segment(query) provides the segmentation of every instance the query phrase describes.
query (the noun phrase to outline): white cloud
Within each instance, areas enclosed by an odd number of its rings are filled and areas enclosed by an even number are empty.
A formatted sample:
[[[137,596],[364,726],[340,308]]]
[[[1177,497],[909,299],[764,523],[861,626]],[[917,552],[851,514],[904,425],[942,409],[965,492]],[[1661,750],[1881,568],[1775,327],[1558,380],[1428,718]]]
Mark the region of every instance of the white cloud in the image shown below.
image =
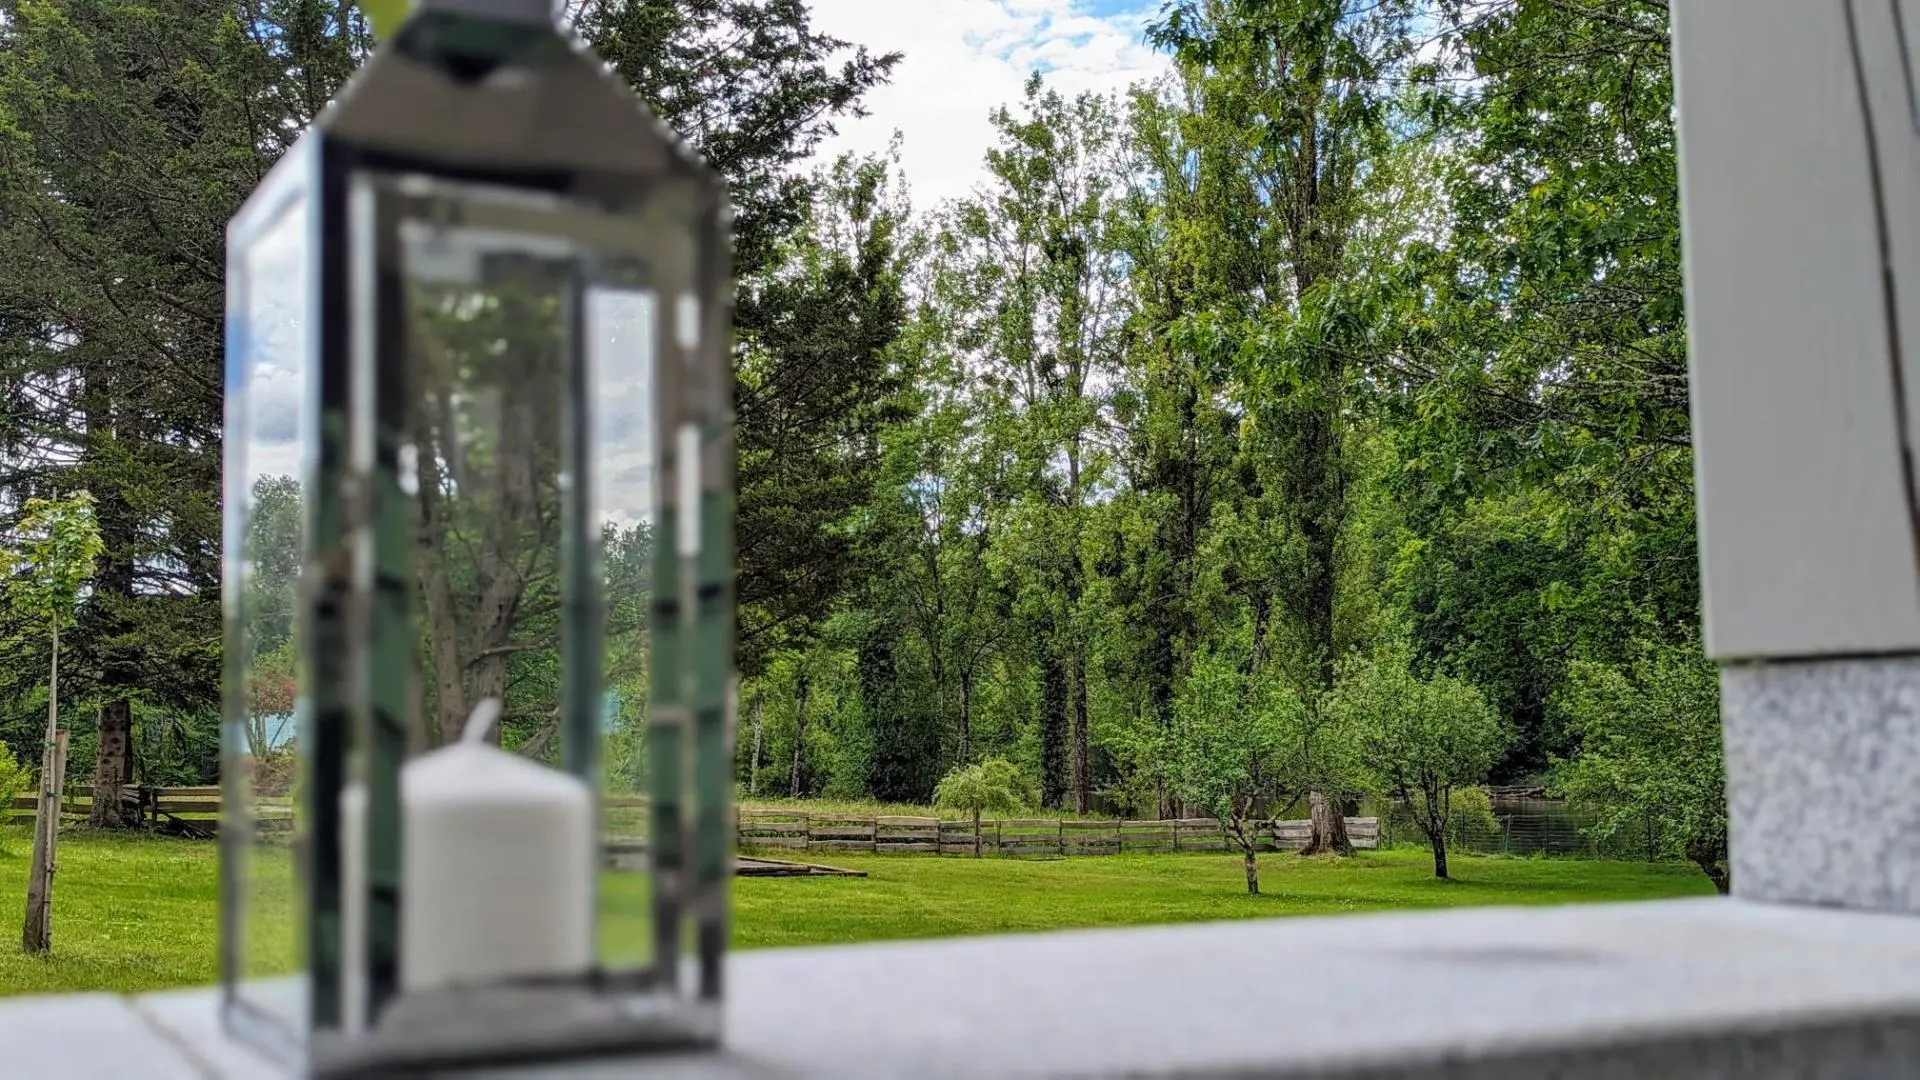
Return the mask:
[[[1141,29],[1159,8],[1159,0],[811,0],[815,28],[878,53],[904,52],[891,83],[867,95],[868,118],[840,121],[840,134],[821,149],[823,161],[844,151],[882,152],[895,129],[903,134],[902,159],[916,207],[929,209],[938,201],[966,194],[984,178],[983,157],[995,139],[988,115],[996,106],[1017,102],[1029,72],[1037,68],[1063,93],[1118,91],[1168,70],[1166,58],[1145,45]]]

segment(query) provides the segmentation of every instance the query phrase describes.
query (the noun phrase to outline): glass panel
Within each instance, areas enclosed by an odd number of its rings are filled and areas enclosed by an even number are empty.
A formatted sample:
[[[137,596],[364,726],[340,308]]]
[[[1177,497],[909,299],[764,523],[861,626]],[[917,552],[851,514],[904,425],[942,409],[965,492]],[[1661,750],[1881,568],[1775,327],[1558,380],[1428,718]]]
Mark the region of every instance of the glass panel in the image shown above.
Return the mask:
[[[300,770],[298,734],[306,687],[300,647],[299,584],[305,553],[305,514],[312,467],[314,385],[309,313],[308,215],[305,200],[296,197],[254,235],[233,266],[235,300],[230,397],[234,430],[227,496],[233,511],[227,543],[239,555],[229,577],[230,665],[240,686],[229,697],[227,748],[232,775],[223,829],[235,831],[227,849],[239,903],[228,914],[238,995],[292,1037],[303,1027],[298,981],[292,976],[301,965],[296,923],[295,853],[301,842],[292,798]]]
[[[643,967],[655,952],[649,903],[649,632],[655,556],[655,361],[666,322],[643,261],[582,252],[579,246],[511,231],[428,223],[477,216],[474,202],[452,195],[442,204],[418,198],[402,228],[412,403],[401,483],[417,497],[420,669],[414,752],[452,742],[482,699],[502,702],[499,744],[532,761],[566,767],[564,710],[586,701],[597,750],[598,820],[592,831],[606,842],[585,922],[599,963],[614,970]],[[411,855],[403,879],[402,970],[409,970],[416,892]],[[576,511],[585,548],[580,568],[569,566],[567,520]],[[597,663],[570,670],[560,646],[574,634]],[[569,572],[580,594],[576,614],[590,623],[569,627]],[[579,384],[569,388],[567,348],[580,347]],[[570,431],[582,422],[579,462],[569,462]],[[576,389],[583,403],[577,417],[566,403]],[[573,503],[576,468],[587,481]]]
[[[587,454],[592,480],[590,519],[598,524],[602,546],[601,580],[606,609],[604,674],[606,694],[602,831],[612,848],[600,882],[600,958],[608,967],[638,967],[652,958],[645,847],[648,835],[646,734],[650,693],[648,643],[654,536],[654,369],[659,318],[657,295],[645,289],[599,287],[588,290],[583,320],[587,394],[591,418]]]
[[[661,432],[657,405],[704,355],[708,338],[695,324],[717,309],[693,299],[692,233],[656,218],[600,218],[555,200],[485,191],[414,176],[365,181],[360,222],[385,221],[382,273],[358,278],[356,296],[388,313],[356,351],[353,459],[367,469],[374,524],[356,562],[375,617],[368,701],[355,730],[373,733],[362,775],[374,796],[345,825],[390,804],[381,785],[400,756],[406,822],[398,849],[368,839],[346,886],[348,953],[384,966],[391,953],[378,925],[386,896],[398,898],[398,995],[374,1022],[373,1041],[422,1030],[470,995],[431,993],[446,986],[605,969],[657,969],[662,926],[684,934],[691,907],[714,939],[727,871],[724,710],[682,707],[686,691],[720,686],[680,670],[671,695],[650,678],[656,649],[673,639],[727,671],[731,641],[686,633],[682,609],[717,609],[702,625],[731,626],[723,574],[705,565],[732,551],[703,541],[720,506],[704,488],[730,481],[731,470],[707,443],[725,430],[705,417],[676,443]],[[671,454],[713,459],[682,482],[700,517],[679,541],[665,513]],[[583,1025],[584,1039],[645,1038],[628,1006],[609,1000],[606,1011],[553,1019]],[[675,612],[656,605],[656,583],[687,579]],[[496,750],[454,745],[479,717]],[[721,785],[695,785],[694,750],[705,750]],[[697,832],[716,857],[701,861],[683,850]],[[649,878],[650,854],[667,862],[659,890]],[[383,975],[374,975],[365,997],[383,1002]],[[687,898],[696,878],[707,885],[704,903]],[[393,893],[373,883],[397,869]],[[704,831],[691,829],[694,810],[710,818]],[[709,1009],[691,1030],[711,1032]],[[606,987],[647,986],[645,975]],[[676,918],[657,918],[664,897]],[[639,247],[614,251],[613,236]],[[373,338],[384,353],[371,368]]]
[[[429,223],[459,218],[456,201],[419,198],[412,208],[424,218],[401,223],[402,296],[407,362],[396,487],[409,501],[418,661],[405,685],[376,673],[376,708],[407,719],[411,757],[402,781],[407,807],[401,854],[400,964],[403,998],[420,989],[506,978],[586,973],[593,959],[597,843],[592,785],[562,769],[568,718],[581,715],[596,735],[608,705],[598,665],[573,671],[562,661],[571,618],[594,622],[599,590],[564,588],[569,572],[594,572],[598,558],[568,559],[579,467],[568,455],[572,426],[569,348],[580,322],[581,266],[571,246],[517,233]],[[473,720],[498,715],[481,736],[512,756],[454,749]]]

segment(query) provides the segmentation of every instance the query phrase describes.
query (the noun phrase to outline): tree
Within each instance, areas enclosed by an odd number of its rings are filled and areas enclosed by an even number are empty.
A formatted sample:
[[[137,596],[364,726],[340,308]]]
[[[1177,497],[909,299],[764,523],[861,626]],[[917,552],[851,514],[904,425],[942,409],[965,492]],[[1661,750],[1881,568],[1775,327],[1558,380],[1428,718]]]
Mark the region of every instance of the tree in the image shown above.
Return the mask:
[[[269,0],[241,6],[161,0],[138,4],[0,0],[0,248],[0,490],[12,502],[84,486],[95,493],[107,551],[90,601],[70,636],[73,683],[101,703],[98,771],[129,777],[128,730],[135,700],[213,731],[219,698],[220,466],[225,225],[242,201],[366,57],[372,39],[358,5],[320,0]],[[815,230],[806,213],[819,185],[792,171],[895,63],[814,32],[799,0],[588,0],[567,5],[572,25],[729,180],[734,212],[734,263],[743,292],[792,268]],[[818,617],[850,574],[838,529],[865,489],[858,474],[836,487],[840,434],[855,443],[875,430],[886,372],[868,347],[886,300],[854,273],[823,276],[799,293],[756,294],[739,304],[742,351],[771,340],[769,376],[741,380],[742,516],[768,528],[742,537],[742,592],[751,608]],[[476,629],[479,691],[504,679],[528,702],[550,677],[533,652],[496,653],[552,640],[539,596],[499,626]],[[45,660],[36,648],[0,666],[0,724],[17,747],[29,741],[21,715]],[[520,702],[506,731],[538,747],[549,715]],[[820,337],[786,349],[794,322],[821,322]],[[848,354],[823,357],[815,346],[838,335]],[[814,422],[835,429],[821,444],[805,443]],[[746,634],[742,651],[751,667],[758,641]],[[773,464],[789,471],[760,484]]]
[[[1212,211],[1213,189],[1192,165],[1196,151],[1184,123],[1194,97],[1137,89],[1128,110],[1131,183],[1117,213],[1116,242],[1131,270],[1127,283],[1131,308],[1121,376],[1111,396],[1119,440],[1117,470],[1125,485],[1111,503],[1098,551],[1102,580],[1093,587],[1109,604],[1109,618],[1099,620],[1110,672],[1124,672],[1151,734],[1131,741],[1148,753],[1133,755],[1148,765],[1159,818],[1181,815],[1165,759],[1150,748],[1170,744],[1177,684],[1204,633],[1206,619],[1195,596],[1203,544],[1216,509],[1231,498],[1230,469],[1239,446],[1239,418],[1226,388],[1232,380],[1217,351],[1199,347],[1191,317],[1219,298],[1217,259],[1224,244]]]
[[[1309,754],[1309,711],[1296,693],[1270,671],[1250,674],[1226,655],[1211,652],[1196,659],[1178,694],[1171,752],[1176,789],[1186,802],[1206,808],[1221,823],[1243,855],[1248,893],[1259,893],[1256,853],[1261,836],[1271,833],[1274,814],[1295,803],[1318,773]]]
[[[797,169],[832,132],[837,118],[862,115],[861,98],[888,79],[901,54],[877,55],[816,31],[803,0],[570,0],[573,24],[584,40],[728,181],[735,296],[739,646],[741,670],[756,673],[775,649],[810,636],[860,575],[844,524],[870,493],[879,432],[896,417],[890,402],[898,386],[886,354],[901,321],[896,244],[901,211],[884,164],[847,159],[818,174]]]
[[[1511,740],[1510,729],[1471,684],[1440,673],[1424,679],[1412,669],[1410,648],[1403,639],[1390,639],[1367,655],[1356,655],[1342,663],[1327,708],[1359,772],[1376,791],[1402,800],[1413,810],[1431,846],[1436,878],[1448,879],[1446,829],[1457,789],[1480,783]]]
[[[1627,0],[1447,2],[1435,7],[1438,61],[1423,112],[1441,160],[1445,213],[1398,265],[1379,275],[1383,316],[1375,369],[1403,394],[1392,432],[1403,467],[1394,483],[1418,532],[1430,542],[1415,603],[1415,634],[1424,662],[1458,650],[1449,668],[1472,677],[1522,728],[1509,772],[1534,772],[1577,748],[1549,726],[1570,654],[1618,666],[1649,617],[1668,636],[1700,619],[1668,5]]]
[[[1177,0],[1149,30],[1150,39],[1173,55],[1192,102],[1183,122],[1221,249],[1212,268],[1215,292],[1202,310],[1188,316],[1205,347],[1226,353],[1239,381],[1250,434],[1258,443],[1253,482],[1278,494],[1281,519],[1298,542],[1296,558],[1276,598],[1297,628],[1303,657],[1314,676],[1309,708],[1332,686],[1337,648],[1335,616],[1342,533],[1348,510],[1347,426],[1362,371],[1355,327],[1342,295],[1354,263],[1347,248],[1366,209],[1363,186],[1373,162],[1391,147],[1389,76],[1407,55],[1410,5],[1396,0]],[[1309,851],[1351,852],[1340,810],[1316,815]],[[1267,574],[1256,574],[1255,606],[1264,605]]]
[[[0,273],[0,379],[7,405],[0,413],[0,484],[15,501],[83,488],[92,491],[105,548],[93,592],[69,636],[72,684],[101,705],[95,772],[122,779],[131,776],[129,725],[136,698],[213,728],[219,683],[219,499],[225,225],[235,208],[353,67],[353,7],[300,0],[266,0],[242,19],[225,5],[159,0],[138,5],[10,0],[0,7],[0,240],[8,254]],[[37,665],[0,667],[0,698],[20,701]]]
[[[60,812],[58,797],[66,761],[66,734],[59,731],[59,655],[60,627],[67,622],[103,548],[90,494],[82,491],[62,500],[31,499],[19,526],[24,540],[16,551],[0,552],[0,560],[15,571],[5,585],[8,607],[47,630],[51,644],[47,716],[22,945],[29,952],[45,952],[50,946],[50,916],[54,855]],[[118,786],[95,789],[95,805],[106,800],[118,806]]]
[[[1663,853],[1692,860],[1723,894],[1730,890],[1727,841],[1727,808],[1717,672],[1695,638],[1670,644],[1641,639],[1633,644],[1631,661],[1619,666],[1587,660],[1575,661],[1555,703],[1580,741],[1578,755],[1555,764],[1552,789],[1599,813],[1590,831],[1599,840],[1651,823]]]
[[[933,793],[940,775],[938,724],[902,661],[905,651],[900,624],[871,608],[866,613],[856,647],[859,694],[868,739],[865,788],[874,798],[888,802],[925,802]]]
[[[1125,267],[1115,239],[1114,211],[1123,178],[1119,116],[1111,100],[1089,93],[1067,99],[1035,73],[1026,82],[1020,113],[1002,106],[991,114],[999,143],[986,154],[990,182],[973,197],[953,205],[941,235],[943,298],[953,305],[955,348],[971,379],[970,404],[979,412],[986,453],[1005,461],[1008,504],[1001,541],[1021,550],[1001,558],[1021,566],[1020,586],[1036,624],[1044,625],[1043,663],[1057,663],[1064,693],[1058,700],[1063,754],[1048,765],[1062,774],[1043,783],[1057,786],[1076,811],[1088,810],[1092,791],[1086,621],[1081,609],[1088,578],[1082,551],[1089,501],[1109,475],[1107,383],[1117,362],[1125,316]]]
[[[982,856],[981,815],[988,812],[1011,813],[1018,811],[1027,801],[1025,782],[1016,767],[1004,759],[992,758],[978,763],[956,767],[941,779],[935,790],[934,803],[939,807],[969,812],[972,816],[975,859]]]

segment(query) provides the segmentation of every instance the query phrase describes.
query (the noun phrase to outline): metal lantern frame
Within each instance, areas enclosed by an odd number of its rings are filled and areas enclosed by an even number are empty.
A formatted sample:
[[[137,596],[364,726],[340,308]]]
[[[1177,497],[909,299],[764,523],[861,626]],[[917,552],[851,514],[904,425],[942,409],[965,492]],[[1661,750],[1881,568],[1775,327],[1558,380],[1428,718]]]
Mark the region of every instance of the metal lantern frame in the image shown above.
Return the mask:
[[[540,12],[496,2],[491,10],[419,10],[266,178],[229,227],[226,672],[221,971],[223,1022],[230,1033],[302,1069],[323,1073],[396,1063],[454,1063],[717,1041],[730,877],[734,634],[733,458],[726,191],[720,179],[645,112],[630,90]],[[401,994],[401,766],[408,755],[417,639],[407,421],[409,385],[402,237],[424,227],[500,237],[513,250],[553,250],[568,384],[563,399],[561,742],[562,767],[600,789],[603,661],[598,522],[593,519],[584,297],[595,284],[641,282],[654,293],[651,672],[647,734],[652,962],[632,970],[595,970],[585,978]],[[246,745],[245,533],[250,336],[249,255],[273,229],[300,238],[300,322],[304,563],[296,615],[305,674],[299,728],[298,947],[306,963],[283,1008],[267,1008],[248,990],[247,861],[254,840]],[[364,956],[345,956],[342,793],[351,782],[366,785]]]

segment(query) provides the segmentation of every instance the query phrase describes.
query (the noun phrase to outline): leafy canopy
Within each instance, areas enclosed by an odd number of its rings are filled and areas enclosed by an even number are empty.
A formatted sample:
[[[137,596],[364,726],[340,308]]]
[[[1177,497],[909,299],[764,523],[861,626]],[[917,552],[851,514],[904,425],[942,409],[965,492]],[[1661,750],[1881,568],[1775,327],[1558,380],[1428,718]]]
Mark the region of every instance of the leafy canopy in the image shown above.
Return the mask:
[[[1177,791],[1186,802],[1207,808],[1215,817],[1237,829],[1253,816],[1264,795],[1273,795],[1273,802],[1283,807],[1305,791],[1323,771],[1316,759],[1309,712],[1300,696],[1271,669],[1251,674],[1224,652],[1211,652],[1198,657],[1176,693],[1173,760]]]
[[[1402,639],[1390,639],[1368,654],[1354,655],[1341,663],[1335,687],[1325,706],[1363,783],[1379,793],[1419,800],[1421,810],[1444,825],[1454,789],[1480,783],[1512,739],[1509,727],[1472,684],[1441,673],[1422,679],[1412,668],[1410,646]]]
[[[6,600],[18,612],[41,621],[55,621],[72,611],[104,548],[94,515],[92,495],[84,490],[62,499],[33,498],[26,503],[17,531],[26,539],[17,547],[0,554],[15,567],[15,576],[7,583]]]
[[[1630,827],[1638,829],[1651,822],[1664,853],[1693,860],[1724,891],[1729,881],[1725,855],[1726,809],[1717,673],[1696,639],[1668,645],[1642,640],[1635,643],[1633,660],[1621,666],[1576,660],[1555,703],[1581,741],[1580,755],[1556,764],[1552,789],[1598,812],[1591,832],[1602,841]]]

